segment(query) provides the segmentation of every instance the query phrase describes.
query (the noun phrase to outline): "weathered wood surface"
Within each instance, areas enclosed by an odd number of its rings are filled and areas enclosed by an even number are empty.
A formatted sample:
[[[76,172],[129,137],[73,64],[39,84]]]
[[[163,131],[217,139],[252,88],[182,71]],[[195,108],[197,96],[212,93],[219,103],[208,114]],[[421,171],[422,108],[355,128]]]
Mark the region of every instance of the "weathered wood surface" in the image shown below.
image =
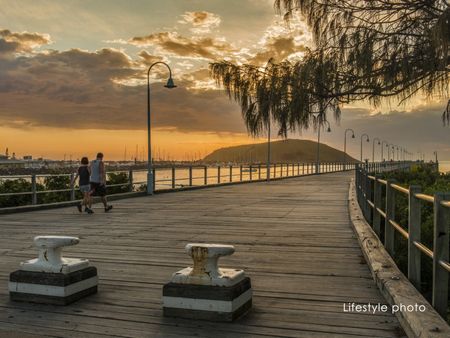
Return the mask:
[[[0,336],[23,332],[51,337],[187,337],[192,336],[215,337],[397,337],[403,334],[395,317],[389,313],[361,314],[343,312],[343,302],[374,303],[386,304],[373,281],[349,222],[347,199],[350,174],[339,173],[290,179],[268,183],[255,183],[142,197],[115,202],[113,211],[106,215],[99,207],[94,215],[79,214],[74,208],[69,208],[0,216],[0,307]],[[254,307],[249,316],[231,324],[162,318],[162,285],[168,281],[172,273],[191,264],[190,257],[183,251],[187,242],[212,242],[235,245],[237,253],[220,261],[223,267],[243,268],[251,278],[254,291]],[[35,257],[37,251],[33,246],[32,238],[36,235],[71,235],[80,237],[81,243],[64,251],[67,257],[88,258],[98,269],[100,282],[98,294],[65,307],[10,302],[6,288],[9,273],[16,270],[20,261]]]

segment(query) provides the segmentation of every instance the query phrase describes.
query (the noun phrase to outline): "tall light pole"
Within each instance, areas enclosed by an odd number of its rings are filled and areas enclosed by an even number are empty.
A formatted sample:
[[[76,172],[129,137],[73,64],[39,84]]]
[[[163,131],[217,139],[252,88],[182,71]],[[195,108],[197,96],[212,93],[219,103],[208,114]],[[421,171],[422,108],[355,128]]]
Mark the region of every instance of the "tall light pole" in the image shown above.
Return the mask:
[[[389,152],[389,147],[388,142],[383,140],[382,142],[381,149],[381,153],[382,161],[384,161],[384,156],[383,154],[384,150],[383,145],[385,144],[386,147],[388,147],[388,154]],[[388,156],[389,158],[389,155]]]
[[[269,115],[267,124],[268,134],[268,143],[267,152],[268,150],[267,157],[266,176],[268,182],[270,181],[271,167],[271,143],[270,145],[271,139],[271,132],[270,113]]]
[[[366,133],[362,134],[360,139],[361,139],[360,157],[360,161],[363,162],[363,138],[366,137],[366,141],[369,142],[370,142],[369,137]]]
[[[327,124],[327,132],[331,132],[331,128],[329,123],[327,120],[323,120],[319,118],[321,114],[320,112],[310,112],[311,115],[313,115],[314,119],[317,119],[318,127],[318,136],[316,154],[316,173],[320,173],[320,137],[322,124],[325,123]]]
[[[435,162],[437,165],[438,161],[438,156],[437,151],[434,151],[433,153],[435,156]]]
[[[320,173],[320,135],[321,125],[319,122],[318,131],[318,138],[317,145],[316,162],[316,173]],[[327,132],[331,132],[331,130],[329,122],[326,120],[322,121],[327,124]]]
[[[355,134],[353,130],[354,129],[348,128],[345,130],[344,137],[344,159],[343,164],[344,162],[344,170],[346,170],[347,164],[346,147],[347,132],[351,131],[352,133],[352,138],[355,138]]]
[[[375,141],[378,141],[378,143],[376,144],[380,145],[381,143],[379,138],[374,138],[373,141],[372,156],[372,163],[376,162],[375,161]]]
[[[150,100],[150,72],[152,68],[156,65],[161,64],[165,65],[169,71],[169,77],[167,83],[165,87],[169,89],[175,88],[176,86],[173,81],[171,69],[167,63],[160,61],[154,63],[148,68],[147,75],[147,118],[148,140],[147,138],[148,144],[148,152],[147,175],[147,194],[152,195],[154,191],[153,180],[152,162],[151,143],[151,121]]]

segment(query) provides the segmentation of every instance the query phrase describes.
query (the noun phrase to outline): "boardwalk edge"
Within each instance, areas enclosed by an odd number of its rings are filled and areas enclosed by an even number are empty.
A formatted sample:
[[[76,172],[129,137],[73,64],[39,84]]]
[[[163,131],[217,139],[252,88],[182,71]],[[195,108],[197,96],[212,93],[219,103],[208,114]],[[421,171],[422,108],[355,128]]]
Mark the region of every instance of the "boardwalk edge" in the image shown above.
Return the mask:
[[[425,312],[406,312],[396,311],[396,316],[408,337],[418,337],[422,338],[426,337],[435,338],[450,337],[450,327],[419,292],[415,288],[403,274],[392,259],[370,226],[365,220],[357,201],[354,181],[353,178],[350,184],[348,200],[349,213],[352,225],[365,258],[370,269],[374,280],[382,295],[391,306],[400,304],[407,305],[422,304],[426,306]]]

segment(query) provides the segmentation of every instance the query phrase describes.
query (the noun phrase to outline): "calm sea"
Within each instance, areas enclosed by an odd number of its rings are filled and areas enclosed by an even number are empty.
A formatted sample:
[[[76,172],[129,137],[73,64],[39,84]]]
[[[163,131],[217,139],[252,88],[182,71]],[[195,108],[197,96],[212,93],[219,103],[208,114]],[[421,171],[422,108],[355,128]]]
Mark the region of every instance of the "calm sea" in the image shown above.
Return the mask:
[[[450,161],[439,161],[439,168],[440,172],[445,173],[450,172]]]

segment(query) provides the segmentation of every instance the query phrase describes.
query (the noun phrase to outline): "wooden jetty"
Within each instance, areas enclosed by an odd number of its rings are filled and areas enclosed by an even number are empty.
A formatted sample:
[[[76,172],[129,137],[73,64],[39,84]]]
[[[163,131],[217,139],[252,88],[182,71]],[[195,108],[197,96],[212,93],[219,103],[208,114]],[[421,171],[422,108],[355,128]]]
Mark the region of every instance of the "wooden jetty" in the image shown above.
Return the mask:
[[[343,303],[386,303],[374,283],[350,224],[347,201],[350,173],[334,173],[281,180],[268,183],[252,183],[162,194],[116,201],[112,212],[105,215],[99,205],[94,215],[79,214],[74,207],[0,216],[0,315],[0,336],[11,337],[139,337],[380,337],[400,337],[404,335],[395,316],[388,313],[349,313],[343,311]],[[162,317],[162,285],[168,281],[172,273],[191,264],[191,260],[183,249],[188,242],[202,242],[232,244],[237,248],[234,255],[220,261],[223,267],[243,268],[252,279],[254,307],[249,315],[233,323],[218,323],[167,318]],[[21,261],[35,257],[37,252],[32,240],[35,235],[77,235],[81,240],[80,245],[65,249],[65,256],[87,258],[98,268],[100,279],[98,294],[64,307],[11,302],[8,295],[7,284],[9,273],[17,269]]]

